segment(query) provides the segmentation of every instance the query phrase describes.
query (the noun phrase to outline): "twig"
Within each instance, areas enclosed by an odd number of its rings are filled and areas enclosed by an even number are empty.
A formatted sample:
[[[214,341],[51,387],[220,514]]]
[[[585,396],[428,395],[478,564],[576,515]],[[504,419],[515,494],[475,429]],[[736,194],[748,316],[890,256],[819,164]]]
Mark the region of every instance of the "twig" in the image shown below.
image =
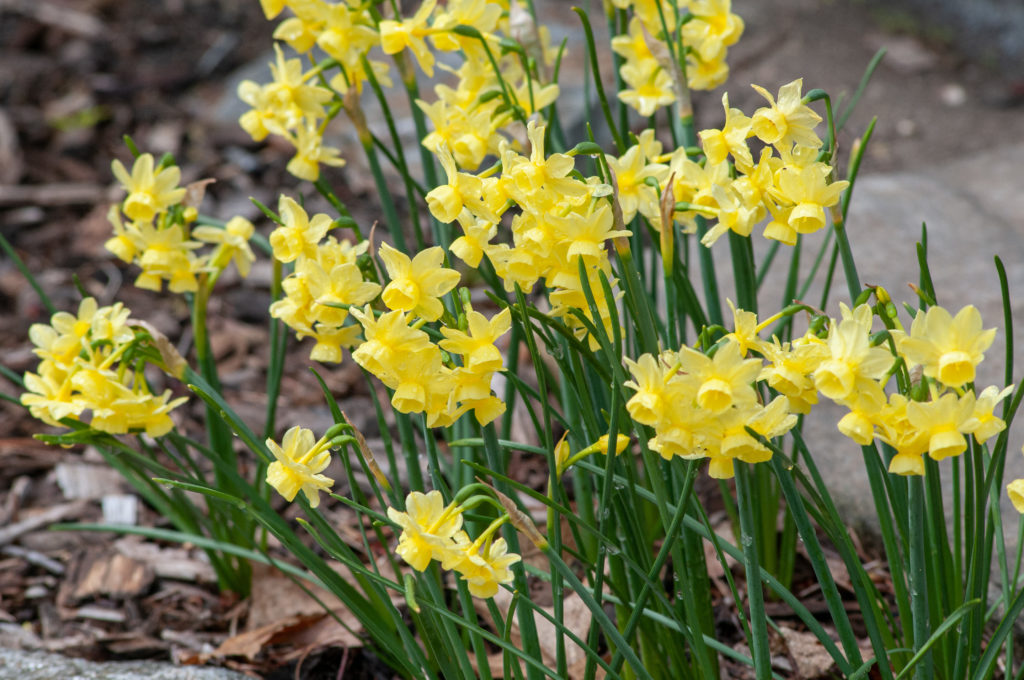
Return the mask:
[[[57,28],[87,38],[96,38],[105,33],[105,25],[93,15],[62,5],[58,6],[53,3],[42,0],[0,0],[0,10],[10,10],[29,17],[43,24]]]
[[[39,514],[4,528],[0,529],[0,546],[6,545],[24,534],[75,515],[81,512],[88,505],[88,501],[75,501],[75,502],[57,505]]]
[[[81,183],[52,183],[40,185],[0,185],[0,206],[17,205],[29,205],[48,206],[101,203],[116,200],[118,191],[105,185]],[[1,9],[6,0],[0,0]]]
[[[0,549],[3,554],[14,557],[19,557],[34,565],[39,566],[57,575],[63,575],[65,571],[64,565],[57,561],[37,551],[31,550],[19,546],[9,545]]]

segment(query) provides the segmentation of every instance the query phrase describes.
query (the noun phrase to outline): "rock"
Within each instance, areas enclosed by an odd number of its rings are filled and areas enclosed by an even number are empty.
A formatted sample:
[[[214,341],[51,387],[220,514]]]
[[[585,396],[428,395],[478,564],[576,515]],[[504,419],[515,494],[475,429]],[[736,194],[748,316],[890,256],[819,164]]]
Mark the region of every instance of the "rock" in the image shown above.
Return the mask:
[[[248,676],[221,668],[178,667],[165,663],[147,661],[99,663],[40,652],[32,652],[0,648],[0,678],[26,680],[245,680]]]

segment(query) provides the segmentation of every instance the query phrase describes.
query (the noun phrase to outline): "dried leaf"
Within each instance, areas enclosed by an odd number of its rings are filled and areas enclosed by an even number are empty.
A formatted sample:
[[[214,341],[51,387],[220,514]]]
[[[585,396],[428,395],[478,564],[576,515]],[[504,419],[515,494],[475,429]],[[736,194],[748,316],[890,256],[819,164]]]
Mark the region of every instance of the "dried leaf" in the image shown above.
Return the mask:
[[[307,629],[322,619],[325,615],[321,613],[313,615],[295,615],[284,617],[273,623],[234,636],[224,641],[208,658],[234,656],[239,656],[253,661],[265,647],[271,644],[277,644],[297,632]]]
[[[562,622],[566,630],[573,633],[581,639],[585,639],[591,620],[591,612],[576,593],[569,592],[562,598],[563,613]],[[537,618],[538,637],[544,663],[553,668],[557,658],[556,654],[558,631],[554,625],[546,619]],[[566,637],[565,644],[566,659],[568,666],[579,669],[577,674],[570,673],[569,677],[574,680],[583,677],[582,671],[585,666],[586,652]],[[493,600],[499,611],[506,617],[514,595],[505,589],[499,589]],[[511,642],[516,645],[520,644],[520,631],[514,620],[511,635]],[[550,606],[540,607],[553,616],[554,608]],[[486,617],[486,605],[480,602],[481,615]]]
[[[186,207],[193,207],[198,209],[205,195],[206,187],[217,180],[209,178],[196,181],[189,184],[185,187],[186,192],[181,204]]]

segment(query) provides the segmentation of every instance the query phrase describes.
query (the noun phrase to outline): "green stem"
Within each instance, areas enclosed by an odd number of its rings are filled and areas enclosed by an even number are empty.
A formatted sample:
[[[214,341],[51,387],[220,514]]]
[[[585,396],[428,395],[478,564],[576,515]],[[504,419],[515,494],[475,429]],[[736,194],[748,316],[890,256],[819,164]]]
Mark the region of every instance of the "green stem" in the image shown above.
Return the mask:
[[[266,387],[267,395],[264,434],[266,438],[273,437],[275,433],[277,405],[284,368],[284,362],[287,340],[287,327],[279,319],[271,318],[269,330],[270,345]],[[273,261],[273,270],[271,288],[271,303],[281,298],[282,292],[283,265],[276,257]]]
[[[537,628],[532,611],[525,607],[521,607],[518,612],[518,618],[524,651],[539,660],[541,654]],[[482,428],[482,432],[488,464],[492,469],[502,471],[506,469],[504,465],[495,427],[492,423]],[[515,588],[522,593],[529,593],[525,570],[520,563],[513,569]],[[503,533],[511,553],[521,553],[517,533],[510,525],[503,528]],[[495,489],[507,495],[514,492],[504,481],[495,479]],[[541,674],[531,667],[527,672],[527,677],[531,680],[539,680]]]
[[[752,637],[752,655],[757,680],[768,680],[771,676],[771,662],[767,634],[767,618],[764,605],[760,566],[758,560],[757,529],[753,512],[757,500],[752,497],[753,487],[748,464],[739,462],[735,465],[737,501],[739,509],[741,530],[741,541],[746,577],[748,602],[750,613],[749,619]]]
[[[910,564],[909,577],[914,639],[913,644],[915,651],[920,650],[930,636],[929,614],[927,597],[926,550],[924,492],[922,479],[916,477],[909,480],[909,515],[908,520],[910,527]],[[915,670],[915,677],[919,680],[929,680],[934,677],[933,661],[930,652],[921,659]]]
[[[32,274],[6,237],[0,234],[0,247],[8,256],[17,268],[22,274],[39,297],[40,300],[50,316],[56,314],[58,310]]]

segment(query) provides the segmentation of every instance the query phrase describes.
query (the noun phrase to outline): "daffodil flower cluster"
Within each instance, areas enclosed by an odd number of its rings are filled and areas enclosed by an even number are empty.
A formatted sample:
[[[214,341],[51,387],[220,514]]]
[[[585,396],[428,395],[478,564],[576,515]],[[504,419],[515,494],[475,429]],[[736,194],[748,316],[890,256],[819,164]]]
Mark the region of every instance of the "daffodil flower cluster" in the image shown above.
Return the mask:
[[[475,171],[487,156],[500,154],[502,143],[516,143],[517,135],[511,127],[554,102],[560,92],[556,83],[545,82],[556,55],[547,28],[535,26],[528,12],[516,4],[491,0],[459,0],[445,4],[435,14],[431,26],[426,29],[427,7],[434,8],[436,2],[424,2],[415,18],[401,22],[403,32],[419,17],[418,25],[438,51],[459,52],[463,60],[456,68],[446,67],[456,78],[455,85],[439,84],[434,86],[435,101],[417,100],[417,105],[435,128],[421,142],[435,154],[450,153],[461,168]],[[410,42],[385,39],[384,48],[391,55],[408,46],[425,74],[432,75],[433,57],[423,42],[420,48]],[[503,36],[519,42],[520,50],[509,50]],[[395,30],[382,21],[382,34]]]
[[[370,76],[384,88],[392,85],[387,63],[370,57],[372,49],[394,56],[406,84],[415,81],[414,69],[404,55],[407,50],[424,73],[433,78],[438,52],[461,52],[464,59],[458,67],[440,66],[457,76],[457,86],[435,85],[436,101],[416,100],[435,128],[422,142],[435,151],[446,144],[464,168],[476,169],[488,154],[496,154],[506,127],[551,104],[558,95],[558,86],[540,81],[540,69],[550,67],[555,57],[546,28],[535,29],[524,10],[491,0],[453,0],[439,5],[436,0],[423,1],[412,16],[384,18],[366,2],[311,0],[263,0],[262,5],[268,20],[276,17],[287,7],[294,14],[280,23],[273,35],[300,54],[309,55],[315,46],[331,59],[304,71],[300,59],[286,59],[279,46],[271,68],[273,80],[264,86],[249,80],[239,84],[239,97],[252,108],[239,121],[256,142],[273,133],[290,141],[297,151],[287,168],[295,176],[313,181],[318,178],[321,165],[343,166],[339,151],[323,143],[326,124],[342,107],[368,140],[357,98]],[[516,35],[534,61],[533,72],[525,69],[523,55],[502,49],[502,35]]]
[[[114,229],[114,236],[106,241],[105,247],[124,262],[138,265],[142,270],[134,283],[141,288],[160,292],[165,281],[172,292],[196,292],[199,286],[198,275],[204,272],[219,273],[234,261],[242,277],[247,276],[255,257],[248,243],[254,232],[252,223],[241,217],[232,218],[223,228],[210,226],[190,227],[198,215],[197,205],[186,205],[187,188],[178,187],[181,172],[175,165],[155,165],[153,155],[146,153],[137,157],[130,174],[119,160],[112,161],[112,171],[128,194],[120,206],[111,206],[107,216]],[[198,253],[205,243],[216,247],[203,254]]]
[[[442,569],[455,571],[464,579],[471,594],[479,598],[490,598],[496,594],[500,585],[513,582],[513,575],[509,567],[521,560],[521,555],[509,553],[505,538],[494,538],[494,533],[508,519],[506,515],[494,522],[473,541],[462,528],[464,506],[454,502],[446,506],[439,491],[435,490],[425,494],[415,490],[407,496],[405,513],[389,507],[386,514],[401,530],[396,553],[417,571],[424,571],[434,559],[439,562]]]
[[[526,130],[532,147],[527,158],[507,143],[500,144],[501,173],[497,175],[489,174],[474,175],[459,171],[453,157],[443,148],[439,157],[448,174],[448,183],[432,190],[426,198],[433,215],[441,222],[458,221],[463,234],[451,244],[450,251],[471,267],[477,268],[485,254],[509,293],[518,288],[529,294],[540,280],[549,291],[550,313],[584,336],[586,327],[570,310],[583,310],[589,320],[593,321],[580,274],[581,266],[595,299],[601,322],[610,332],[610,302],[601,292],[601,274],[614,289],[616,283],[609,258],[606,242],[632,233],[616,227],[612,207],[605,198],[612,190],[596,178],[583,180],[573,175],[574,158],[564,153],[545,154],[544,138],[546,126],[530,121]],[[514,207],[510,223],[511,243],[493,243],[500,218]]]
[[[76,314],[58,312],[52,316],[50,324],[33,324],[28,333],[40,360],[36,373],[26,373],[24,377],[26,391],[20,399],[35,418],[59,428],[63,419],[80,421],[94,429],[112,434],[143,432],[154,438],[165,434],[174,426],[169,412],[185,401],[184,397],[172,400],[170,389],[158,395],[152,393],[144,374],[145,365],[155,357],[148,332],[133,327],[129,319],[131,312],[120,303],[100,308],[94,298],[84,298]]]
[[[270,65],[273,82],[262,86],[248,79],[239,84],[238,96],[253,108],[241,117],[240,123],[255,141],[263,141],[270,133],[289,140],[295,148],[295,152],[286,169],[296,177],[313,181],[319,177],[321,163],[331,166],[345,165],[338,149],[323,144],[324,127],[329,119],[325,106],[335,97],[330,90],[309,82],[317,77],[319,70],[315,68],[304,72],[300,59],[286,59],[280,47],[275,45],[276,61]]]
[[[979,312],[972,306],[965,307],[954,317],[941,306],[918,312],[908,334],[898,329],[889,330],[892,347],[877,344],[872,328],[873,310],[867,303],[851,309],[841,304],[841,318],[829,320],[825,338],[810,332],[792,342],[762,341],[757,332],[774,319],[758,324],[753,313],[734,309],[735,331],[724,337],[712,358],[688,347],[659,356],[643,355],[636,361],[625,359],[634,379],[625,384],[635,391],[626,407],[635,420],[656,430],[648,445],[664,457],[711,458],[709,473],[714,477],[732,477],[732,459],[757,462],[770,459],[771,451],[744,433],[747,426],[765,438],[777,437],[795,424],[795,414],[808,414],[820,394],[849,410],[838,423],[838,430],[861,446],[880,439],[895,450],[888,471],[905,475],[924,475],[923,454],[927,452],[935,461],[962,454],[969,446],[965,435],[972,435],[980,445],[1004,429],[1006,424],[992,412],[1013,388],[988,387],[977,394],[973,388],[975,369],[994,339],[995,329],[984,330]],[[922,381],[912,393],[886,392],[886,385],[901,364]],[[779,395],[764,407],[756,383],[761,381]],[[743,358],[749,350],[760,358]]]
[[[412,258],[384,243],[377,251],[389,280],[386,287],[366,279],[358,261],[370,247],[367,240],[355,245],[326,235],[334,223],[322,213],[310,217],[295,200],[283,195],[279,203],[280,225],[269,236],[275,259],[294,263],[294,271],[282,281],[283,297],[271,305],[270,314],[292,328],[299,338],[310,337],[316,339],[310,358],[323,362],[341,362],[343,348],[352,350],[353,359],[393,390],[392,403],[402,413],[425,413],[430,426],[449,426],[470,409],[481,424],[489,423],[505,411],[504,403],[490,392],[494,373],[503,369],[502,355],[494,344],[512,325],[508,309],[489,319],[465,303],[461,322],[445,312],[441,297],[451,292],[461,279],[457,271],[443,267],[444,251],[439,247],[426,248]],[[443,338],[436,342],[423,328],[424,323],[443,321],[435,333]],[[375,311],[370,304],[379,298],[389,312]]]
[[[471,409],[481,426],[491,422],[505,411],[505,403],[491,393],[493,375],[504,368],[501,353],[494,344],[511,326],[510,312],[506,309],[490,319],[470,308],[465,311],[466,328],[442,326],[439,333],[445,338],[435,343],[423,328],[424,318],[412,323],[407,311],[396,309],[378,315],[368,306],[362,310],[353,308],[352,314],[364,328],[365,340],[353,352],[353,359],[394,391],[391,403],[401,413],[424,413],[429,427],[447,427]],[[461,356],[461,364],[455,364],[453,356]]]
[[[730,230],[747,237],[757,224],[769,217],[763,233],[765,237],[789,245],[794,245],[798,234],[812,234],[826,227],[825,210],[836,205],[850,182],[834,180],[833,167],[820,160],[822,141],[814,131],[821,119],[801,98],[802,78],[781,87],[777,99],[761,87],[753,86],[769,103],[748,117],[738,109],[730,108],[727,93],[722,97],[727,120],[722,129],[701,130],[700,137],[706,159],[703,168],[681,155],[675,157],[671,169],[676,178],[673,189],[675,199],[699,207],[694,211],[684,211],[684,223],[698,213],[718,220],[701,241],[707,246]],[[754,136],[767,145],[755,163],[746,140]],[[732,179],[732,167],[738,176]]]
[[[605,155],[605,160],[614,176],[624,222],[629,223],[639,212],[657,231],[663,230],[662,198],[670,196],[675,206],[669,213],[687,234],[696,231],[698,216],[712,224],[701,240],[708,247],[729,231],[748,237],[757,224],[764,222],[764,237],[792,246],[799,234],[811,234],[827,226],[825,210],[837,205],[843,191],[850,185],[847,181],[835,181],[833,167],[821,160],[822,141],[814,131],[821,119],[801,98],[802,80],[798,79],[780,88],[778,100],[762,88],[753,86],[769,102],[750,117],[729,105],[728,94],[722,95],[726,118],[723,129],[707,129],[700,132],[704,160],[691,160],[685,147],[666,153],[652,130],[645,130],[622,156]],[[755,163],[747,140],[755,136],[766,145]]]
[[[675,103],[686,89],[710,90],[724,83],[730,73],[726,62],[727,48],[737,42],[745,28],[742,19],[731,11],[731,0],[612,0],[612,4],[619,9],[634,9],[627,33],[612,38],[611,48],[624,59],[619,72],[627,87],[618,93],[619,99],[635,109],[641,116],[649,117],[662,107]],[[683,72],[671,48],[681,40],[686,46]],[[675,27],[681,22],[681,27],[677,36]]]
[[[354,347],[359,341],[360,325],[347,322],[349,315],[347,305],[364,305],[377,297],[382,288],[375,282],[366,280],[357,262],[368,249],[368,241],[355,244],[326,235],[334,223],[327,215],[317,214],[312,217],[292,198],[281,195],[278,206],[281,223],[271,234],[269,239],[275,258],[284,263],[294,263],[294,270],[281,282],[284,296],[270,305],[270,313],[294,330],[299,338],[312,337],[317,341],[310,353],[312,359],[324,362],[341,362],[341,349]]]
[[[771,451],[746,431],[748,427],[768,439],[784,434],[796,424],[797,418],[791,413],[787,399],[780,395],[765,406],[753,384],[761,371],[760,360],[744,358],[740,343],[727,337],[711,357],[684,345],[679,351],[667,351],[656,357],[650,354],[643,355],[636,361],[624,360],[634,378],[625,384],[636,392],[627,403],[627,410],[636,422],[654,427],[656,434],[647,445],[666,459],[677,457],[687,459],[710,458],[709,474],[716,478],[731,478],[734,473],[734,459],[753,464],[771,459]]]
[[[922,455],[925,451],[936,461],[965,452],[968,444],[964,435],[971,434],[980,445],[1006,428],[1005,423],[993,413],[995,408],[1012,390],[1012,385],[1001,390],[996,386],[988,386],[979,393],[974,388],[975,371],[995,337],[996,329],[983,329],[981,315],[975,307],[967,305],[954,316],[940,306],[917,312],[908,335],[896,329],[893,334],[898,352],[914,376],[921,371],[921,385],[926,388],[926,398],[909,400],[894,396],[877,412],[869,403],[861,413],[875,425],[879,438],[893,446],[898,453],[890,465],[890,471],[901,474],[924,474]]]

